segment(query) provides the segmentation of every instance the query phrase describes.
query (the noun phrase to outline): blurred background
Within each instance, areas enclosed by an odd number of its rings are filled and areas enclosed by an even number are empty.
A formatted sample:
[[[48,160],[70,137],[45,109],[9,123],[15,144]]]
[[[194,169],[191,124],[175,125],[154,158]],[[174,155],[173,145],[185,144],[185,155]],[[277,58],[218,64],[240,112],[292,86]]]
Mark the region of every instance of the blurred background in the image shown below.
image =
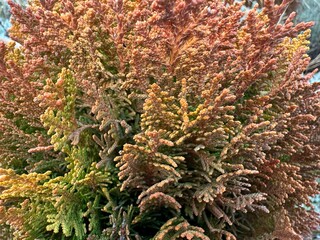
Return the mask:
[[[11,16],[10,12],[10,8],[7,2],[9,2],[6,0],[0,0],[0,40],[6,42],[10,41],[7,30],[10,26],[10,16]],[[18,3],[23,6],[26,7],[27,3],[27,0],[14,0],[14,2]]]

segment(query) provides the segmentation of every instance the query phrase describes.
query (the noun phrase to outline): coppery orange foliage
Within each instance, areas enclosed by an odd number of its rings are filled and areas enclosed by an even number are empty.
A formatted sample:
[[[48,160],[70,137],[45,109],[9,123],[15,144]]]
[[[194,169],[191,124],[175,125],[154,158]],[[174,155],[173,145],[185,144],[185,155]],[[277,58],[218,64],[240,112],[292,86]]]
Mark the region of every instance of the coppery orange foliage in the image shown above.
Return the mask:
[[[2,225],[10,225],[16,239],[190,239],[301,239],[312,234],[320,223],[309,198],[318,193],[316,178],[319,172],[319,83],[309,84],[312,74],[302,74],[310,61],[307,54],[311,23],[293,24],[294,14],[290,15],[283,24],[280,19],[290,0],[283,1],[281,5],[275,5],[273,0],[266,0],[261,11],[255,8],[246,13],[242,12],[240,3],[218,0],[65,0],[33,0],[25,11],[11,1],[13,15],[11,36],[19,45],[0,45],[0,119],[1,123],[0,157],[0,212]]]

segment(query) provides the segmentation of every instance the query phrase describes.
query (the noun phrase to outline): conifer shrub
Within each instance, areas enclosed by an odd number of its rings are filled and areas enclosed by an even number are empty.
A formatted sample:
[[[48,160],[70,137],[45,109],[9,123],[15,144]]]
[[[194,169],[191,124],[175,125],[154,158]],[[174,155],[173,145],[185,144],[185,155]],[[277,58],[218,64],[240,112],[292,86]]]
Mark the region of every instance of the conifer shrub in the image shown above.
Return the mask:
[[[80,240],[151,239],[158,240],[181,239],[193,240],[228,239],[302,239],[309,236],[320,224],[309,198],[318,193],[316,179],[319,174],[319,115],[319,83],[309,84],[312,74],[303,75],[309,60],[307,54],[311,23],[292,24],[294,13],[283,23],[279,20],[289,1],[276,6],[273,0],[266,0],[262,10],[253,9],[247,13],[242,12],[240,3],[218,0],[62,0],[33,0],[25,10],[13,1],[9,2],[13,15],[10,36],[16,43],[0,44],[0,213],[1,235],[11,239],[71,239]]]

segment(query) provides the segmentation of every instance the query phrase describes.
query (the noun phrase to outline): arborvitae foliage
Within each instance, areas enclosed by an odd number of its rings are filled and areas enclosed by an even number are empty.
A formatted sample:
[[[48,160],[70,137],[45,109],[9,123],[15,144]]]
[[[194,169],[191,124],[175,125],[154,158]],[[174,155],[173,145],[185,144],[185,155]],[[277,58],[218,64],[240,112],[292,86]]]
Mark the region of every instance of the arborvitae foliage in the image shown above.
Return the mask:
[[[320,27],[319,23],[320,19],[319,11],[320,7],[320,2],[317,0],[292,0],[289,4],[281,18],[284,20],[293,12],[297,13],[296,19],[295,17],[294,22],[295,23],[310,21],[314,21],[316,24],[311,28],[312,32],[310,38],[310,48],[308,51],[308,55],[313,59],[317,57],[320,53]],[[263,7],[264,3],[264,0],[255,0],[257,1],[250,0],[246,0],[245,6],[252,8],[254,4],[259,4],[259,7]],[[311,61],[307,69],[309,71],[311,71],[319,66],[319,58],[315,64],[315,61]],[[276,3],[280,3],[284,0],[275,0]]]
[[[241,4],[219,0],[153,0],[33,0],[25,10],[10,0],[13,17],[10,35],[18,44],[0,44],[0,212],[1,236],[6,235],[8,239],[157,239],[203,239],[301,239],[310,235],[320,222],[308,198],[318,193],[316,178],[319,173],[319,118],[320,114],[319,83],[309,84],[312,74],[302,75],[309,61],[306,54],[311,23],[291,24],[295,15],[290,15],[284,24],[279,21],[289,1],[276,6],[272,0],[266,0],[261,11],[255,8],[245,14],[241,10]]]

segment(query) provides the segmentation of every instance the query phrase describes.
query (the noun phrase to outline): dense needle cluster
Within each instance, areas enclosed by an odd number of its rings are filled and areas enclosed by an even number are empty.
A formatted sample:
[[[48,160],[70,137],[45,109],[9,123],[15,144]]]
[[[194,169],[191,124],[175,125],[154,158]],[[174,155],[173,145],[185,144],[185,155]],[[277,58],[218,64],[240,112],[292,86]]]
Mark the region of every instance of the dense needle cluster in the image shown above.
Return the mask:
[[[320,223],[309,198],[319,192],[316,179],[319,174],[320,148],[319,127],[320,119],[319,83],[308,83],[313,73],[303,74],[309,62],[307,54],[311,23],[292,24],[294,13],[282,24],[281,17],[290,1],[285,0],[279,5],[275,5],[273,0],[266,0],[261,11],[255,7],[247,13],[241,12],[241,3],[219,0],[33,0],[25,10],[10,0],[13,17],[10,35],[17,44],[0,45],[0,235],[15,239],[102,239],[153,239],[157,240],[178,239],[196,240],[223,239],[302,239],[311,235]]]

